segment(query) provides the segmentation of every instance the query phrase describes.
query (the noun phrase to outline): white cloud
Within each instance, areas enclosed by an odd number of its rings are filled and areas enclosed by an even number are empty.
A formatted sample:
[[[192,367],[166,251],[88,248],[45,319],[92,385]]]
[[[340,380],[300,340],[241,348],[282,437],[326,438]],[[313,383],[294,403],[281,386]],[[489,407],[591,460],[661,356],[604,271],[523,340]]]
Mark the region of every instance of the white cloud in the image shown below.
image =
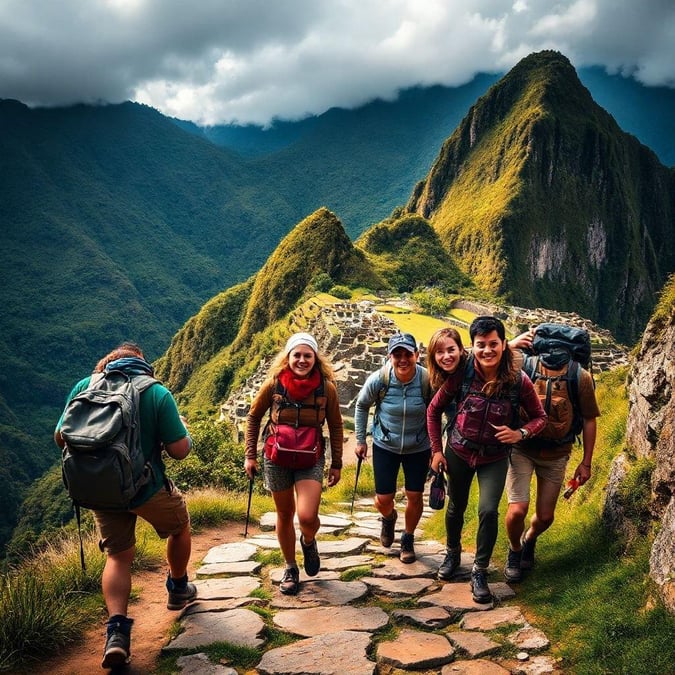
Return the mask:
[[[532,51],[552,48],[563,52],[575,66],[602,65],[612,72],[632,74],[646,84],[675,86],[675,60],[671,57],[675,36],[675,4],[669,0],[370,0],[198,0],[59,0],[4,0],[0,5],[0,96],[40,105],[57,105],[77,102],[139,100],[167,114],[203,123],[238,122],[266,123],[275,117],[293,119],[334,106],[353,107],[376,97],[391,98],[402,88],[420,84],[462,85],[479,72],[503,72]]]

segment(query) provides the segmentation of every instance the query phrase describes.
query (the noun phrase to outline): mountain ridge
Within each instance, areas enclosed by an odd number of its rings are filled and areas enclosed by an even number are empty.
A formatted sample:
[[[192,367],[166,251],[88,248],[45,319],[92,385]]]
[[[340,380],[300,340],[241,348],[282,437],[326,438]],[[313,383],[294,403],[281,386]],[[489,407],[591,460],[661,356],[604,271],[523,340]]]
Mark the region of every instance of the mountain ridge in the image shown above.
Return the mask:
[[[350,114],[336,110],[329,116],[342,122],[330,135],[339,152],[324,148],[305,165],[304,197],[292,204],[293,181],[303,174],[302,165],[292,169],[275,154],[276,172],[265,174],[263,161],[244,162],[241,157],[194,136],[150,108],[133,104],[32,111],[18,102],[0,101],[0,217],[6,228],[0,275],[6,307],[1,320],[0,348],[6,372],[0,379],[1,466],[20,465],[10,476],[8,522],[16,517],[21,490],[58,458],[50,435],[69,387],[109,349],[126,338],[140,342],[150,360],[156,360],[185,395],[205,391],[199,401],[206,411],[235,382],[242,361],[232,361],[231,343],[239,333],[255,277],[279,244],[300,222],[324,207],[340,224],[339,246],[359,258],[360,275],[370,283],[406,291],[436,283],[439,296],[473,290],[472,285],[439,241],[439,225],[402,209],[415,184],[409,185],[399,207],[385,213],[352,244],[342,214],[329,208],[331,201],[358,204],[372,199],[375,213],[393,198],[406,178],[378,178],[375,164],[369,158],[368,133],[347,124]],[[301,267],[290,277],[295,299],[311,284],[356,283],[351,277],[331,273],[330,258],[343,259],[333,243],[309,274]],[[274,341],[274,327],[269,334],[256,332],[270,317],[252,310],[243,356],[255,357]],[[421,148],[392,133],[391,156],[400,155],[402,164]],[[635,150],[632,164],[645,164],[645,178],[664,175],[654,156]],[[203,334],[201,307],[225,321],[211,334]],[[660,266],[643,290],[646,308],[650,288],[669,270],[670,262],[652,257]],[[627,204],[631,218],[639,216],[642,202],[658,201],[658,187],[653,201],[646,190]],[[382,102],[362,112],[373,123],[378,109],[391,109]],[[405,119],[425,116],[414,99]],[[616,295],[614,285],[596,289],[600,299]],[[506,253],[516,260],[521,253],[513,238]],[[654,218],[669,223],[668,211],[651,211]],[[625,330],[638,334],[642,314]],[[670,241],[665,231],[651,235],[654,242]],[[193,384],[195,373],[208,380],[208,387]],[[349,151],[350,141],[362,146],[357,154]],[[611,262],[623,274],[623,259]],[[311,202],[316,209],[297,213]],[[269,292],[260,297],[274,301],[276,296]],[[541,171],[527,178],[541,181]],[[302,155],[289,153],[285,162]],[[327,187],[336,188],[325,200]],[[21,460],[27,448],[31,459]]]

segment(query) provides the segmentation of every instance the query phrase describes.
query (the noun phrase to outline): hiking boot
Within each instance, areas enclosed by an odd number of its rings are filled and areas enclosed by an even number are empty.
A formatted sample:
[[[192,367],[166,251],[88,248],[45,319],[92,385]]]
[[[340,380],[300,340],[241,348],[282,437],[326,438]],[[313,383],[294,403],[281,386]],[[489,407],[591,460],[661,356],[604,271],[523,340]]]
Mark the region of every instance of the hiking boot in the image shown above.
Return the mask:
[[[194,600],[197,596],[197,588],[194,584],[187,581],[187,573],[182,579],[172,579],[169,573],[167,576],[166,587],[168,592],[167,609],[172,610],[181,610],[190,602]]]
[[[461,563],[461,548],[452,549],[447,547],[445,557],[438,570],[437,578],[441,580],[450,580],[455,574]]]
[[[487,582],[487,570],[473,570],[471,573],[471,579],[470,583],[474,602],[482,604],[488,603],[492,601],[492,595]]]
[[[279,587],[281,593],[287,595],[296,595],[299,591],[299,571],[297,567],[287,567],[285,570],[281,581]]]
[[[130,662],[130,631],[133,620],[127,618],[120,615],[119,617],[114,617],[109,620],[107,624],[107,636],[101,668],[112,669],[123,667]]]
[[[304,558],[304,570],[308,576],[315,576],[320,571],[320,559],[317,547],[317,543],[315,538],[309,545],[305,545],[303,535],[301,535],[300,540]]]
[[[513,551],[509,546],[507,557],[507,562],[504,569],[504,576],[507,581],[517,583],[522,580],[521,560],[523,550]]]
[[[400,552],[399,556],[402,563],[409,564],[415,562],[416,558],[414,547],[414,534],[404,533],[401,535]]]
[[[382,546],[387,548],[391,547],[395,537],[395,525],[397,518],[397,512],[394,508],[391,515],[386,519],[383,515],[380,519],[382,523],[380,537],[380,541]]]
[[[522,546],[520,567],[524,570],[529,570],[534,566],[536,538],[528,539],[527,540],[524,535],[521,541]]]

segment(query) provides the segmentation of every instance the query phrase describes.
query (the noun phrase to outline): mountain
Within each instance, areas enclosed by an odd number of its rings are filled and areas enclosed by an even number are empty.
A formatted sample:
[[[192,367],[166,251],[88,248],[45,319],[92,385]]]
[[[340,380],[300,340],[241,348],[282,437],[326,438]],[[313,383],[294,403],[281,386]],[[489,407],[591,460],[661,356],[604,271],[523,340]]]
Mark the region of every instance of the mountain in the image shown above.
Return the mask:
[[[672,233],[675,213],[675,170],[662,166],[652,151],[621,129],[606,111],[595,103],[568,60],[556,51],[529,55],[479,99],[443,147],[428,176],[417,185],[406,210],[429,219],[451,257],[480,288],[511,303],[527,307],[541,306],[579,312],[612,331],[622,341],[633,342],[644,328],[668,274],[675,269],[675,241]]]
[[[0,465],[11,477],[1,498],[9,502],[0,519],[0,547],[4,518],[13,519],[20,500],[21,488],[34,480],[59,457],[50,436],[70,386],[91,369],[101,355],[126,338],[140,342],[150,359],[158,358],[183,322],[215,294],[246,277],[262,265],[267,253],[291,226],[293,210],[239,156],[182,130],[152,108],[131,104],[32,110],[16,101],[0,101],[0,219],[3,235],[0,264],[3,310],[0,320]]]
[[[403,211],[416,182],[428,175],[440,148],[475,101],[497,77],[486,76],[455,92],[439,88],[407,90],[394,102],[377,101],[353,111],[333,109],[319,119],[273,125],[271,137],[251,128],[239,134],[240,151],[214,144],[219,129],[203,131],[167,118],[150,108],[132,103],[33,110],[16,101],[0,101],[0,220],[3,230],[0,271],[4,306],[0,324],[0,467],[7,467],[0,537],[15,517],[24,488],[59,457],[50,436],[68,390],[109,349],[124,338],[139,341],[152,361],[165,354],[157,363],[185,399],[194,394],[194,406],[208,412],[274,336],[259,328],[278,318],[307,288],[354,283],[359,273],[363,284],[406,290],[437,283],[442,294],[472,290],[462,255],[454,260],[441,222]],[[545,299],[583,311],[593,310],[608,297],[622,297],[613,284],[622,273],[628,282],[624,290],[645,300],[622,334],[637,336],[651,290],[670,269],[666,256],[672,237],[667,227],[661,231],[649,221],[643,231],[661,246],[656,256],[639,248],[635,233],[618,229],[607,247],[609,275],[579,263],[582,273],[607,280],[592,304],[583,293],[559,292],[552,281],[537,281],[535,297],[526,285],[517,298]],[[670,184],[654,155],[641,148],[634,138],[625,147],[610,116],[582,106],[577,113],[613,123],[612,134],[598,136],[620,160],[599,165],[608,177],[596,195],[602,203],[602,215],[618,222],[648,216],[657,223],[672,222],[670,210],[658,207]],[[279,284],[267,279],[279,269],[268,262],[283,239],[308,217],[312,240],[325,237],[316,265],[295,267]],[[567,205],[574,219],[581,204],[555,200],[536,173],[521,175],[533,214]],[[498,159],[483,165],[493,172],[520,140],[506,135],[500,147],[481,145]],[[495,195],[479,174],[467,193],[487,204]],[[555,151],[556,130],[539,124],[540,148]],[[482,252],[487,265],[502,244],[493,237]],[[515,78],[539,88],[541,83],[526,78],[522,68],[506,89],[516,91]],[[616,321],[610,307],[597,313],[599,323]],[[629,272],[624,260],[628,251],[639,272]],[[582,184],[578,186],[590,205],[594,194]],[[489,109],[482,107],[484,128],[490,127]],[[530,219],[528,227],[547,227],[546,221]],[[643,269],[656,263],[662,266],[649,276]],[[564,95],[551,106],[569,106]],[[351,277],[333,262],[355,270]],[[506,199],[511,210],[520,202]],[[524,117],[514,128],[527,126]]]
[[[190,412],[190,417],[217,414],[219,403],[226,398],[229,388],[244,381],[288,334],[288,316],[309,293],[349,286],[400,292],[421,286],[437,285],[447,289],[471,289],[471,284],[460,273],[444,251],[436,234],[425,219],[405,214],[381,223],[357,242],[352,244],[339,218],[323,206],[296,225],[280,243],[257,274],[245,282],[220,294],[207,303],[175,336],[168,350],[155,364],[156,373],[175,394],[182,410]]]

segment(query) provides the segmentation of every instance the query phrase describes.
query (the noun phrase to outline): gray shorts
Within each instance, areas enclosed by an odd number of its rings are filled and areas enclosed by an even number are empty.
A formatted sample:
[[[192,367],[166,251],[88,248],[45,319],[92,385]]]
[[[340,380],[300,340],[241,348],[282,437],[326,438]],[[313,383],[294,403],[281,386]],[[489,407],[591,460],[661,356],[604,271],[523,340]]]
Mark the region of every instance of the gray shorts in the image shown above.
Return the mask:
[[[325,454],[322,454],[316,465],[308,469],[300,470],[295,470],[279,466],[273,463],[265,456],[263,456],[264,464],[264,475],[266,488],[273,492],[283,491],[293,487],[296,482],[302,480],[314,480],[323,484],[325,461]]]
[[[509,463],[506,485],[506,489],[509,503],[529,502],[531,478],[533,473],[540,479],[548,481],[559,486],[564,482],[566,469],[569,459],[569,455],[558,458],[548,459],[533,458],[513,447]]]

